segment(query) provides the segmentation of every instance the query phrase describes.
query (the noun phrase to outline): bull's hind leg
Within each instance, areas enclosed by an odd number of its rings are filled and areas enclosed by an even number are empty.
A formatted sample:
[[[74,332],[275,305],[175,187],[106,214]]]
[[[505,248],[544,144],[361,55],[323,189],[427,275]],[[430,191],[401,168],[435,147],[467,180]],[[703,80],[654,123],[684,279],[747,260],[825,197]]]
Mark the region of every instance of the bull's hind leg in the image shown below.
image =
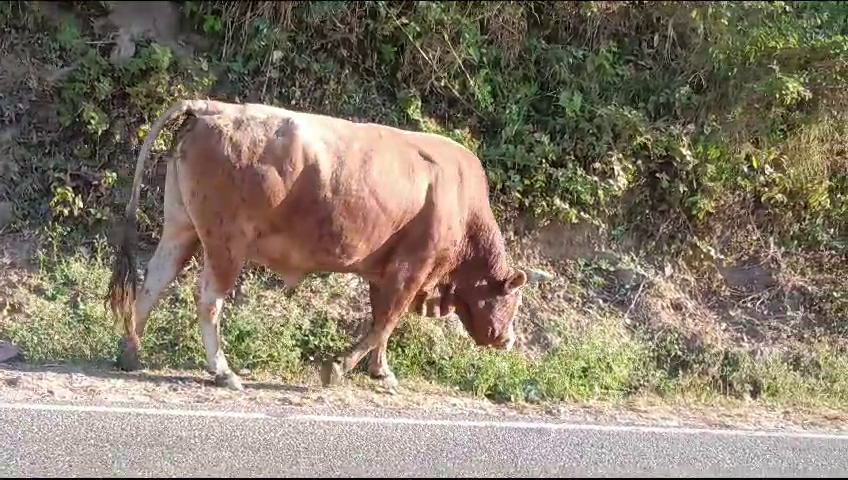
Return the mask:
[[[199,280],[199,289],[197,301],[198,318],[207,358],[208,370],[214,375],[216,384],[236,390],[243,390],[240,379],[230,368],[224,352],[220,329],[220,317],[224,299],[235,283],[244,261],[244,255],[235,255],[235,251],[243,251],[231,245],[222,245],[217,243],[204,244],[205,253],[203,270]]]
[[[197,249],[198,237],[182,202],[176,181],[172,169],[172,162],[168,163],[164,199],[164,219],[163,232],[154,254],[147,266],[144,281],[135,303],[136,333],[138,340],[143,336],[149,315],[164,290],[177,276]],[[124,336],[121,341],[120,355],[117,360],[119,368],[130,371],[140,369],[141,365],[138,358],[139,345],[128,336]]]

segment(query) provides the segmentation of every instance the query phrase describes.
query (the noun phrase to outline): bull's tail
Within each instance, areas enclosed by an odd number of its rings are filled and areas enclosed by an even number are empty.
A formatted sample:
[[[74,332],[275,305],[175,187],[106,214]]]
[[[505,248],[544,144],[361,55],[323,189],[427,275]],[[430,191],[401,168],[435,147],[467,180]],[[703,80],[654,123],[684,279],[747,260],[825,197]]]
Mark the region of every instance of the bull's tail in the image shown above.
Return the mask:
[[[136,269],[137,229],[137,212],[144,167],[157,136],[168,122],[185,113],[189,112],[199,115],[220,113],[234,110],[241,106],[223,102],[200,100],[183,100],[170,107],[152,126],[148,132],[138,155],[130,199],[127,205],[122,226],[118,232],[118,250],[112,268],[112,274],[106,299],[113,316],[116,326],[122,325],[128,341],[127,347],[137,350],[139,339],[136,329],[135,305],[138,277]]]

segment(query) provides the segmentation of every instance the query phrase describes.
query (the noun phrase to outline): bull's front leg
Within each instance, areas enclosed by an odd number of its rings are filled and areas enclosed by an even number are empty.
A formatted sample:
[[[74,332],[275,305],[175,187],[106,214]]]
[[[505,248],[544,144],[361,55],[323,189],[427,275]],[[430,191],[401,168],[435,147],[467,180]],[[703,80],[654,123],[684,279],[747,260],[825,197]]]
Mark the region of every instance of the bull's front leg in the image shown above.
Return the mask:
[[[368,372],[371,379],[383,382],[384,386],[390,389],[395,389],[399,385],[396,377],[389,367],[387,357],[388,338],[399,322],[402,312],[413,310],[426,312],[426,304],[429,293],[425,291],[420,291],[414,295],[406,308],[390,323],[377,324],[376,312],[374,305],[379,305],[381,301],[386,301],[381,298],[379,287],[378,289],[372,282],[369,289],[370,301],[372,308],[372,332],[378,324],[383,326],[383,331],[378,330],[376,344],[370,352],[368,362]]]
[[[366,336],[355,345],[347,354],[325,362],[322,367],[321,378],[323,386],[341,383],[344,376],[354,368],[367,353],[371,352],[371,360],[369,364],[369,373],[372,378],[382,379],[388,387],[393,388],[397,387],[397,380],[389,368],[387,360],[386,350],[389,337],[398,324],[402,314],[407,310],[418,292],[420,283],[411,279],[403,283],[401,287],[379,287],[372,283],[369,287],[372,312],[372,325]],[[398,281],[395,285],[402,284]]]
[[[438,318],[449,314],[453,309],[453,285],[440,285],[435,296],[426,285],[413,298],[407,309],[407,313],[415,313],[423,317]],[[380,342],[370,351],[368,369],[369,375],[372,379],[382,381],[387,388],[392,389],[397,388],[398,381],[388,365],[387,352],[388,334],[380,339]],[[372,285],[371,294],[371,303],[377,301],[377,294]]]

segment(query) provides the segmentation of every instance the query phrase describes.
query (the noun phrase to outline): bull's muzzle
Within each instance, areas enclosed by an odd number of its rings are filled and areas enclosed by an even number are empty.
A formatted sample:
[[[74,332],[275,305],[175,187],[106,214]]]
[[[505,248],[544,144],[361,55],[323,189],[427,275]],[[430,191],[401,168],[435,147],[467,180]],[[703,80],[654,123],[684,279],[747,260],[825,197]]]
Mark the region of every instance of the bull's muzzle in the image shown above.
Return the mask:
[[[496,343],[492,345],[495,349],[506,351],[510,351],[513,347],[515,343],[516,339],[515,333],[513,325],[510,325],[507,331]]]

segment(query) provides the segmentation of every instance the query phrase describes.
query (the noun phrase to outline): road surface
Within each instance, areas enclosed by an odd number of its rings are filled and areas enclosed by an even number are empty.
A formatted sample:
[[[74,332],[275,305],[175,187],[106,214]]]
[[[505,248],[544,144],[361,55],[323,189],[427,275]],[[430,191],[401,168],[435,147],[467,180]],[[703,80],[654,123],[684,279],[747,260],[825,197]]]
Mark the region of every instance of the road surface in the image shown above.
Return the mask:
[[[699,476],[788,477],[842,477],[848,474],[848,437],[835,434],[756,432],[542,423],[534,420],[506,422],[491,418],[437,418],[417,416],[362,416],[352,412],[327,413],[295,407],[272,410],[211,410],[91,405],[0,403],[0,475],[6,477],[65,476],[112,477],[119,476],[172,477],[176,476],[353,477],[567,477],[588,476],[695,477]]]

